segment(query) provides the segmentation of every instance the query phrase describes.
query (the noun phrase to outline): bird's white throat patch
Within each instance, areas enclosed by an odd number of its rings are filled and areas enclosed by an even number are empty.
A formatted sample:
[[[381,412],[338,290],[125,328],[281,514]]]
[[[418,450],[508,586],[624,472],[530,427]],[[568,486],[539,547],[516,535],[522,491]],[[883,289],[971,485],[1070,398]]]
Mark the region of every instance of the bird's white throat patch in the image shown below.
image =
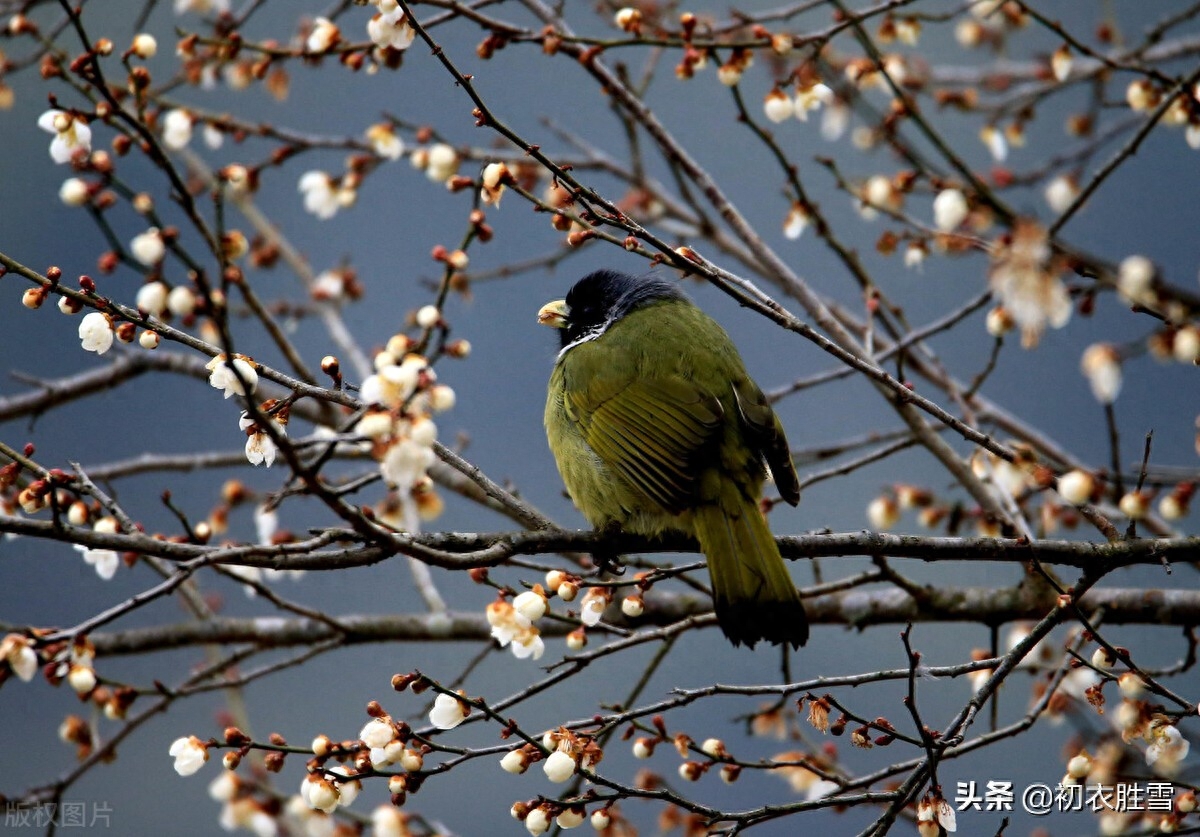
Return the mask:
[[[586,332],[580,337],[562,348],[557,356],[556,361],[561,361],[568,351],[581,344],[595,340],[604,334],[614,320],[610,318],[598,326],[595,327]]]

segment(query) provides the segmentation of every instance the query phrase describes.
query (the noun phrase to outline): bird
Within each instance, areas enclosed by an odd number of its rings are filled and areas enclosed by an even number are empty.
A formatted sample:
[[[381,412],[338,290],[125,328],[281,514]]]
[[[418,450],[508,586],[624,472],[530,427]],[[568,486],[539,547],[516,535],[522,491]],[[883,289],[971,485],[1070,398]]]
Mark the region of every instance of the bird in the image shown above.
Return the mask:
[[[671,282],[653,275],[638,277],[612,270],[597,270],[576,281],[564,298],[547,303],[538,311],[537,322],[558,329],[561,345],[550,376],[544,419],[548,443],[570,498],[593,527],[653,537],[677,531],[694,537],[706,557],[718,625],[732,644],[753,647],[759,640],[798,647],[807,642],[809,630],[806,612],[759,505],[768,467],[781,498],[793,506],[799,503],[800,486],[781,422],[750,375],[728,334]]]

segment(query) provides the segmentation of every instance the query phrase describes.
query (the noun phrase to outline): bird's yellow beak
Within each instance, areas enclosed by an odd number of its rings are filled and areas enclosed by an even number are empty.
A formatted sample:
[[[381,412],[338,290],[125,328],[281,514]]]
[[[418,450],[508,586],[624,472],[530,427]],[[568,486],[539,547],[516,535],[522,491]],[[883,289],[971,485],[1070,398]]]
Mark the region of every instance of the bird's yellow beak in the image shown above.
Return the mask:
[[[549,302],[540,308],[537,315],[537,320],[539,324],[557,328],[564,328],[568,325],[569,309],[564,299]]]

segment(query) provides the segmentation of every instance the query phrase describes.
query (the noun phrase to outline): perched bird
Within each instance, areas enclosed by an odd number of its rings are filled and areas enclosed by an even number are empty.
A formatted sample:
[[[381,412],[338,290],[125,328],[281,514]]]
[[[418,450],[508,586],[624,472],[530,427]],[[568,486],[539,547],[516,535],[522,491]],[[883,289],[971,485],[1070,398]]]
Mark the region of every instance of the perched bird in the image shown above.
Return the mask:
[[[545,414],[547,439],[572,500],[593,526],[652,536],[675,530],[694,536],[707,558],[718,622],[731,643],[753,646],[759,639],[798,646],[807,642],[808,626],[803,606],[758,504],[768,465],[782,498],[794,506],[799,500],[799,484],[781,423],[752,379],[726,332],[668,281],[602,270],[579,279],[564,299],[550,302],[538,312],[538,322],[560,329],[561,348],[551,375]]]

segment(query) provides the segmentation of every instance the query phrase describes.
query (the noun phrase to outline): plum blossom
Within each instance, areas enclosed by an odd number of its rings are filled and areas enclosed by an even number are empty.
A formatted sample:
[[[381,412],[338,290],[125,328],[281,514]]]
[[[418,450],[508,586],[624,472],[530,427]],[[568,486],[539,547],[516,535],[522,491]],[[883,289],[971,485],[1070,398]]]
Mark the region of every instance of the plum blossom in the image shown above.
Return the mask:
[[[429,714],[430,722],[437,728],[443,730],[449,730],[459,725],[469,715],[469,708],[455,695],[440,693],[435,699],[433,707]]]
[[[545,649],[545,645],[539,630],[536,626],[531,625],[519,631],[512,639],[511,646],[515,658],[537,660],[543,656]]]
[[[239,427],[247,436],[245,451],[248,462],[253,465],[265,464],[268,468],[272,466],[278,452],[278,448],[271,436],[252,418],[244,411],[239,419]],[[272,416],[268,419],[273,423],[276,430],[280,435],[286,435],[286,424],[282,422],[276,416]]]
[[[78,332],[82,347],[85,351],[91,351],[102,355],[110,349],[114,340],[114,333],[111,323],[106,315],[100,312],[91,312],[83,317],[79,325]]]
[[[453,147],[445,143],[436,143],[429,148],[426,157],[426,165],[425,169],[427,177],[434,182],[445,182],[456,174],[460,163],[458,155]]]
[[[802,121],[807,121],[808,113],[834,101],[833,90],[823,83],[817,82],[808,85],[798,86],[793,105],[796,118]]]
[[[228,12],[230,8],[230,0],[175,0],[174,9],[177,16],[189,12],[200,14],[223,14]]]
[[[1178,728],[1164,721],[1153,720],[1146,735],[1149,742],[1145,756],[1147,764],[1168,775],[1175,773],[1179,766],[1189,753],[1190,743],[1180,732]]]
[[[235,395],[244,396],[252,393],[257,389],[258,376],[251,362],[242,356],[235,355],[231,363],[223,353],[214,357],[206,364],[206,368],[210,373],[209,382],[212,387],[223,390],[225,399]]]
[[[396,133],[394,127],[388,123],[378,123],[369,127],[366,132],[366,137],[376,154],[384,159],[397,160],[402,156],[404,151],[404,143]]]
[[[174,768],[180,776],[189,776],[197,772],[208,759],[208,752],[203,742],[195,736],[189,736],[176,739],[169,748],[169,755],[175,759]]]
[[[130,250],[133,256],[144,266],[151,267],[161,262],[165,255],[166,250],[164,240],[160,231],[157,227],[153,227],[134,237],[130,243]]]
[[[784,221],[783,230],[785,238],[792,240],[799,239],[810,222],[811,216],[808,210],[800,203],[793,203]]]
[[[580,619],[585,626],[592,627],[598,624],[604,611],[611,600],[611,594],[607,588],[591,587],[585,594],[581,604],[581,610]]]
[[[383,718],[374,718],[365,724],[360,732],[359,739],[371,749],[383,749],[395,739],[395,730],[390,721]]]
[[[80,544],[75,544],[74,548],[81,553],[85,563],[93,566],[98,576],[103,580],[109,580],[113,578],[119,566],[119,556],[116,551],[108,549],[93,549]]]
[[[23,682],[31,682],[38,669],[38,657],[27,638],[19,634],[8,634],[0,643],[0,657]]]
[[[39,118],[37,123],[40,128],[56,136],[51,143],[49,151],[54,162],[61,164],[70,162],[76,153],[90,154],[92,133],[90,128],[80,117],[62,110],[52,109],[43,113]]]
[[[368,37],[380,48],[386,49],[405,50],[411,45],[417,34],[410,24],[402,9],[395,7],[389,11],[378,13],[367,24]]]
[[[167,309],[172,314],[179,317],[187,317],[194,312],[197,302],[195,293],[187,285],[176,285],[169,293],[167,299]]]
[[[168,308],[168,298],[169,290],[163,282],[155,281],[143,285],[138,291],[136,297],[136,305],[138,310],[149,316],[161,317]]]
[[[301,791],[301,797],[310,808],[321,811],[327,814],[333,812],[338,806],[341,801],[339,791],[334,782],[318,774],[308,774],[302,782]]]
[[[1091,344],[1084,352],[1081,361],[1081,371],[1088,380],[1095,398],[1102,404],[1112,404],[1120,393],[1122,382],[1121,357],[1117,347],[1108,343]]]
[[[339,209],[351,206],[355,202],[357,195],[354,189],[345,186],[324,171],[314,170],[305,173],[299,180],[298,189],[304,196],[304,208],[324,221],[333,217]]]
[[[546,776],[552,783],[563,783],[573,775],[577,765],[575,758],[568,752],[560,749],[550,754],[543,764],[543,770]]]
[[[503,599],[497,599],[489,604],[485,611],[486,617],[491,629],[491,636],[503,647],[509,644],[520,631],[530,626],[531,622],[515,610],[511,603]]]
[[[1061,328],[1070,320],[1071,302],[1066,288],[1053,261],[1045,229],[1032,220],[1017,220],[1009,241],[1002,240],[994,245],[989,276],[991,289],[1022,331],[1022,344],[1027,348],[1035,348],[1046,326]]]
[[[164,115],[162,124],[163,142],[169,149],[178,150],[185,148],[189,143],[192,137],[193,119],[189,112],[181,108],[176,108],[169,111]]]
[[[59,198],[64,205],[72,207],[84,206],[88,201],[90,196],[87,181],[77,177],[72,177],[64,181],[59,190]]]
[[[410,437],[399,441],[391,446],[380,463],[380,471],[384,478],[390,485],[403,489],[409,489],[414,485],[433,463],[436,457],[432,448],[432,440],[427,444],[415,438]],[[426,420],[423,424],[433,424]]]
[[[777,87],[768,92],[764,100],[764,116],[773,123],[781,123],[793,117],[795,113],[795,107],[791,99]]]
[[[935,224],[939,230],[946,232],[956,229],[968,217],[969,207],[965,196],[959,189],[943,189],[936,197],[933,203],[933,208]]]
[[[337,25],[327,18],[323,17],[317,17],[306,42],[306,47],[309,52],[322,53],[329,51],[340,39],[340,31]]]

